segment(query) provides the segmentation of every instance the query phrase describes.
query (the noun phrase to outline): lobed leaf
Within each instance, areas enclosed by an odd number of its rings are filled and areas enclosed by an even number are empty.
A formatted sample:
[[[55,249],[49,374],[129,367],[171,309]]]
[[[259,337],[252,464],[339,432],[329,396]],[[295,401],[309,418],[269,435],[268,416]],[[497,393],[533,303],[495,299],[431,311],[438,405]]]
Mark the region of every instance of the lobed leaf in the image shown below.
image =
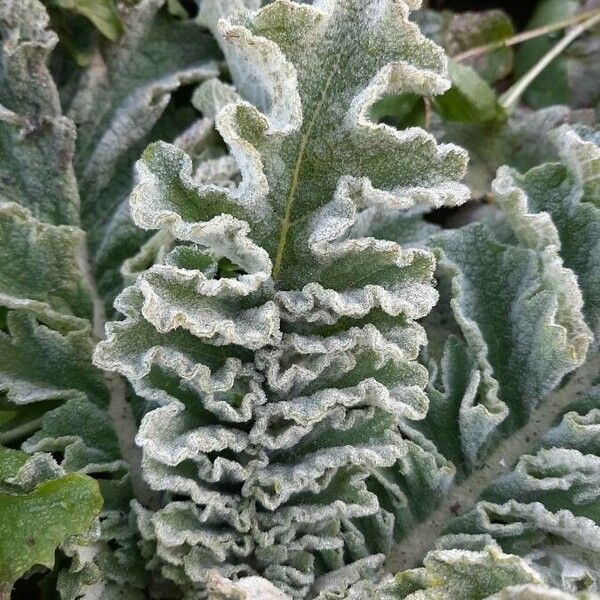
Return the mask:
[[[139,182],[130,199],[132,216],[138,225],[173,240],[158,263],[144,272],[115,302],[126,320],[111,324],[94,357],[97,364],[125,375],[152,408],[143,418],[136,441],[144,451],[143,474],[153,488],[178,495],[155,513],[137,506],[137,522],[155,568],[191,596],[204,594],[211,569],[233,579],[258,573],[295,597],[306,597],[315,580],[322,576],[330,590],[342,590],[363,577],[374,577],[392,538],[393,516],[371,489],[370,477],[413,452],[398,428],[403,419],[421,419],[426,411],[426,372],[415,360],[425,337],[414,320],[426,314],[435,302],[432,254],[422,250],[401,248],[397,243],[347,235],[362,213],[372,208],[405,209],[461,204],[468,192],[458,181],[465,168],[465,155],[454,146],[438,146],[430,135],[415,127],[402,131],[369,120],[370,108],[385,94],[440,92],[447,87],[445,57],[408,22],[404,3],[343,0],[307,5],[281,0],[256,11],[227,16],[237,6],[203,2],[201,17],[218,32],[236,89],[207,81],[194,98],[205,114],[216,114],[216,125],[240,171],[236,180],[232,163],[210,163],[196,172],[189,155],[165,143],[150,145],[138,165]]]

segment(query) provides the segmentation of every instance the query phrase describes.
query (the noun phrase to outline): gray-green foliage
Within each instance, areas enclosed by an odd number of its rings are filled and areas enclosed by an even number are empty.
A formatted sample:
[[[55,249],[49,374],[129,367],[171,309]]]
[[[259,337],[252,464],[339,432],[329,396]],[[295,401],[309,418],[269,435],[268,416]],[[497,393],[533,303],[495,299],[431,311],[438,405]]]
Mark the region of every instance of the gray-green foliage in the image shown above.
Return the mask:
[[[27,467],[36,481],[60,477],[26,497],[6,498],[0,582],[1,593],[29,568],[41,563],[52,568],[56,545],[68,559],[54,576],[61,598],[78,599],[86,589],[104,597],[142,598],[146,582],[128,506],[132,495],[128,463],[123,459],[108,410],[111,395],[102,372],[92,365],[92,352],[97,339],[92,330],[101,327],[102,311],[91,272],[106,273],[109,267],[88,265],[88,248],[92,253],[106,230],[111,216],[100,212],[99,195],[108,194],[104,209],[114,213],[114,205],[122,202],[131,179],[136,143],[142,147],[152,138],[151,130],[167,108],[171,93],[177,86],[216,72],[210,49],[217,46],[195,24],[174,22],[171,30],[156,1],[141,2],[126,14],[128,31],[117,45],[97,47],[93,65],[79,73],[68,115],[49,69],[49,58],[58,38],[48,27],[47,13],[37,0],[7,1],[0,4],[0,438],[0,443],[19,444],[29,453],[53,453],[58,462],[46,477],[48,461],[34,461]],[[174,33],[193,39],[198,51],[190,53],[186,44],[179,46],[179,57],[168,51],[167,38]],[[31,518],[25,506],[47,514],[56,526]],[[187,127],[192,121],[189,115],[167,121],[174,127]],[[44,528],[49,531],[38,551],[30,543]],[[80,520],[65,518],[64,510],[73,514],[71,499],[76,503]],[[29,522],[33,534],[23,538],[24,522]],[[180,65],[180,56],[186,54],[189,66]],[[142,44],[150,38],[152,49],[144,50]],[[53,499],[54,489],[65,498]],[[15,553],[22,555],[22,562],[15,563]]]
[[[87,489],[80,521],[65,519],[61,506],[51,505],[39,526],[54,522],[39,553],[28,550],[22,521],[0,518],[0,599],[17,577],[37,578],[44,593],[64,600],[125,598],[383,600],[584,599],[600,591],[600,446],[597,338],[600,334],[600,139],[589,115],[559,107],[505,116],[490,85],[511,72],[512,51],[503,49],[464,66],[451,63],[434,39],[452,53],[511,34],[511,23],[498,11],[459,16],[415,11],[421,2],[397,0],[201,0],[197,20],[189,20],[181,4],[160,0],[114,3],[112,40],[93,36],[83,68],[69,67],[69,56],[55,51],[52,76],[48,64],[57,40],[39,0],[4,0],[0,11],[0,443],[26,451],[1,450],[0,495],[12,512],[62,482],[76,483],[66,501]],[[438,214],[448,214],[453,229],[440,229]],[[461,205],[489,193],[494,203]],[[172,99],[175,91],[187,87],[191,100]],[[116,296],[114,320],[102,328]]]
[[[419,209],[460,204],[469,194],[459,182],[467,157],[455,146],[440,146],[420,128],[401,132],[369,120],[369,109],[382,95],[406,92],[433,94],[446,89],[444,56],[407,21],[407,10],[401,3],[340,1],[309,6],[277,1],[254,14],[221,20],[217,27],[239,96],[213,81],[204,85],[196,96],[196,104],[223,102],[215,121],[241,172],[240,184],[230,188],[196,178],[189,156],[171,145],[150,145],[138,165],[139,182],[130,199],[133,218],[142,228],[166,230],[177,242],[171,251],[118,297],[116,306],[127,318],[110,326],[107,340],[98,346],[95,363],[127,376],[137,392],[156,406],[143,418],[136,441],[144,451],[143,474],[153,488],[181,496],[153,514],[138,508],[141,533],[153,545],[161,575],[177,582],[193,596],[205,586],[211,568],[233,578],[258,572],[299,598],[306,596],[316,578],[334,571],[330,587],[338,588],[379,566],[392,543],[394,506],[382,506],[370,487],[394,476],[383,473],[370,484],[371,471],[393,466],[412,450],[401,440],[400,420],[422,418],[427,410],[426,371],[415,361],[425,336],[414,320],[425,315],[435,303],[432,253],[369,237],[349,238],[347,234],[361,212],[373,209]],[[206,2],[200,16],[210,24],[218,3]]]

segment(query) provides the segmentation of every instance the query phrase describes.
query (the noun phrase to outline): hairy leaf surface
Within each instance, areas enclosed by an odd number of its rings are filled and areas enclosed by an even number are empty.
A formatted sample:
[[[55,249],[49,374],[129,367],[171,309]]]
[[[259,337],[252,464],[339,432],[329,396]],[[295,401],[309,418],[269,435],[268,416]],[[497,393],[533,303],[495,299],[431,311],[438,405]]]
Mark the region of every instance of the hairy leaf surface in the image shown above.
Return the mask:
[[[409,450],[399,430],[400,419],[421,419],[426,411],[426,372],[415,360],[425,338],[416,322],[435,304],[432,254],[369,237],[351,238],[346,234],[361,212],[372,207],[407,209],[461,204],[468,192],[458,181],[465,168],[465,154],[454,146],[438,146],[430,135],[415,127],[402,132],[370,120],[369,109],[383,95],[407,92],[438,93],[447,87],[444,55],[407,21],[407,7],[398,2],[341,0],[304,5],[283,0],[259,10],[223,18],[216,24],[236,89],[207,81],[195,101],[207,113],[215,112],[217,126],[241,172],[239,186],[198,179],[187,154],[168,144],[150,145],[138,165],[139,184],[130,199],[133,218],[142,228],[163,230],[178,241],[162,262],[146,271],[117,300],[116,307],[128,318],[112,324],[94,356],[98,365],[123,373],[154,408],[143,418],[137,438],[144,451],[144,475],[152,487],[179,496],[155,513],[138,508],[138,525],[154,551],[161,574],[188,589],[191,597],[204,589],[212,568],[229,578],[259,573],[295,597],[305,597],[316,578],[330,573],[327,586],[334,591],[376,571],[391,541],[394,515],[380,505],[367,480],[376,469],[393,466]],[[203,3],[203,19],[216,14],[217,3]]]

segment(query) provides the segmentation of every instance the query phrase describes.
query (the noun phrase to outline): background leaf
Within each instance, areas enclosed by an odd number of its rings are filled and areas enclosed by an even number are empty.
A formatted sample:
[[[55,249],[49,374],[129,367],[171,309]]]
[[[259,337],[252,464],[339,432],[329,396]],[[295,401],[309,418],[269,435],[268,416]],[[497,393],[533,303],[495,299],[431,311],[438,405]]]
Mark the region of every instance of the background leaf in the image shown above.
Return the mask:
[[[91,21],[95,26],[104,36],[113,41],[117,40],[124,30],[120,17],[113,0],[49,0],[51,4],[65,10],[68,10],[85,17]]]
[[[80,534],[87,530],[102,508],[102,499],[97,484],[92,478],[77,474],[69,474],[58,478],[41,482],[30,492],[26,493],[17,489],[12,493],[0,492],[0,598],[8,600],[12,584],[30,568],[38,564],[53,567],[55,548],[69,536]],[[0,472],[3,483],[18,476],[19,469],[25,466],[28,456],[24,453],[0,447]]]
[[[496,93],[485,80],[481,78],[473,68],[451,60],[449,64],[449,73],[451,81],[451,88],[442,95],[433,99],[433,107],[443,120],[474,123],[482,122],[499,121],[505,117],[504,112],[498,101]]]
[[[600,60],[600,34],[598,26],[572,44],[540,74],[525,92],[525,99],[532,107],[537,108],[559,104],[568,104],[575,108],[595,106],[600,100],[599,68]],[[587,1],[579,0],[540,0],[527,29],[543,26],[564,19],[579,12],[600,8],[600,3],[596,0]],[[524,42],[518,49],[515,61],[515,77],[519,78],[531,68],[556,42],[560,32]]]

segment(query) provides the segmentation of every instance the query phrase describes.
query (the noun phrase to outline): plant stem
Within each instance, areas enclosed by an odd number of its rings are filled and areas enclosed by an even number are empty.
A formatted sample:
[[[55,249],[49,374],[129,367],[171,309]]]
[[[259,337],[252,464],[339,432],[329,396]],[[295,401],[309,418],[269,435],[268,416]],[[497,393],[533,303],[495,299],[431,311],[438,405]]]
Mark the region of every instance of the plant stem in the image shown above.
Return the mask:
[[[544,26],[520,33],[514,36],[473,48],[454,56],[453,59],[457,61],[464,61],[492,51],[516,45],[529,40],[534,39],[579,23],[600,14],[600,10],[594,10],[577,14],[565,19]]]
[[[122,456],[129,466],[132,487],[135,497],[147,508],[158,508],[160,495],[152,490],[143,478],[141,466],[142,460],[142,450],[134,444],[137,428],[132,409],[128,401],[126,384],[120,376],[112,372],[104,371],[104,376],[110,399],[108,413],[112,421]],[[98,292],[86,243],[84,242],[81,248],[79,257],[82,272],[88,283],[93,302],[92,331],[97,340],[102,339],[106,320],[104,304]]]
[[[500,103],[508,113],[512,111],[527,88],[548,65],[557,57],[562,53],[567,46],[584,32],[596,24],[600,22],[600,11],[595,11],[594,16],[580,24],[569,32],[549,51],[520,79],[504,94],[500,98]]]
[[[472,472],[470,476],[456,484],[448,490],[438,507],[406,537],[399,542],[389,555],[386,564],[387,572],[396,573],[419,566],[428,551],[434,548],[435,543],[453,518],[463,514],[475,506],[483,491],[500,476],[510,472],[521,456],[529,454],[537,448],[545,435],[564,411],[577,399],[583,396],[594,386],[600,367],[600,354],[596,352],[587,357],[586,362],[573,373],[567,383],[552,393],[533,411],[527,424],[500,443],[486,458],[483,464]]]

